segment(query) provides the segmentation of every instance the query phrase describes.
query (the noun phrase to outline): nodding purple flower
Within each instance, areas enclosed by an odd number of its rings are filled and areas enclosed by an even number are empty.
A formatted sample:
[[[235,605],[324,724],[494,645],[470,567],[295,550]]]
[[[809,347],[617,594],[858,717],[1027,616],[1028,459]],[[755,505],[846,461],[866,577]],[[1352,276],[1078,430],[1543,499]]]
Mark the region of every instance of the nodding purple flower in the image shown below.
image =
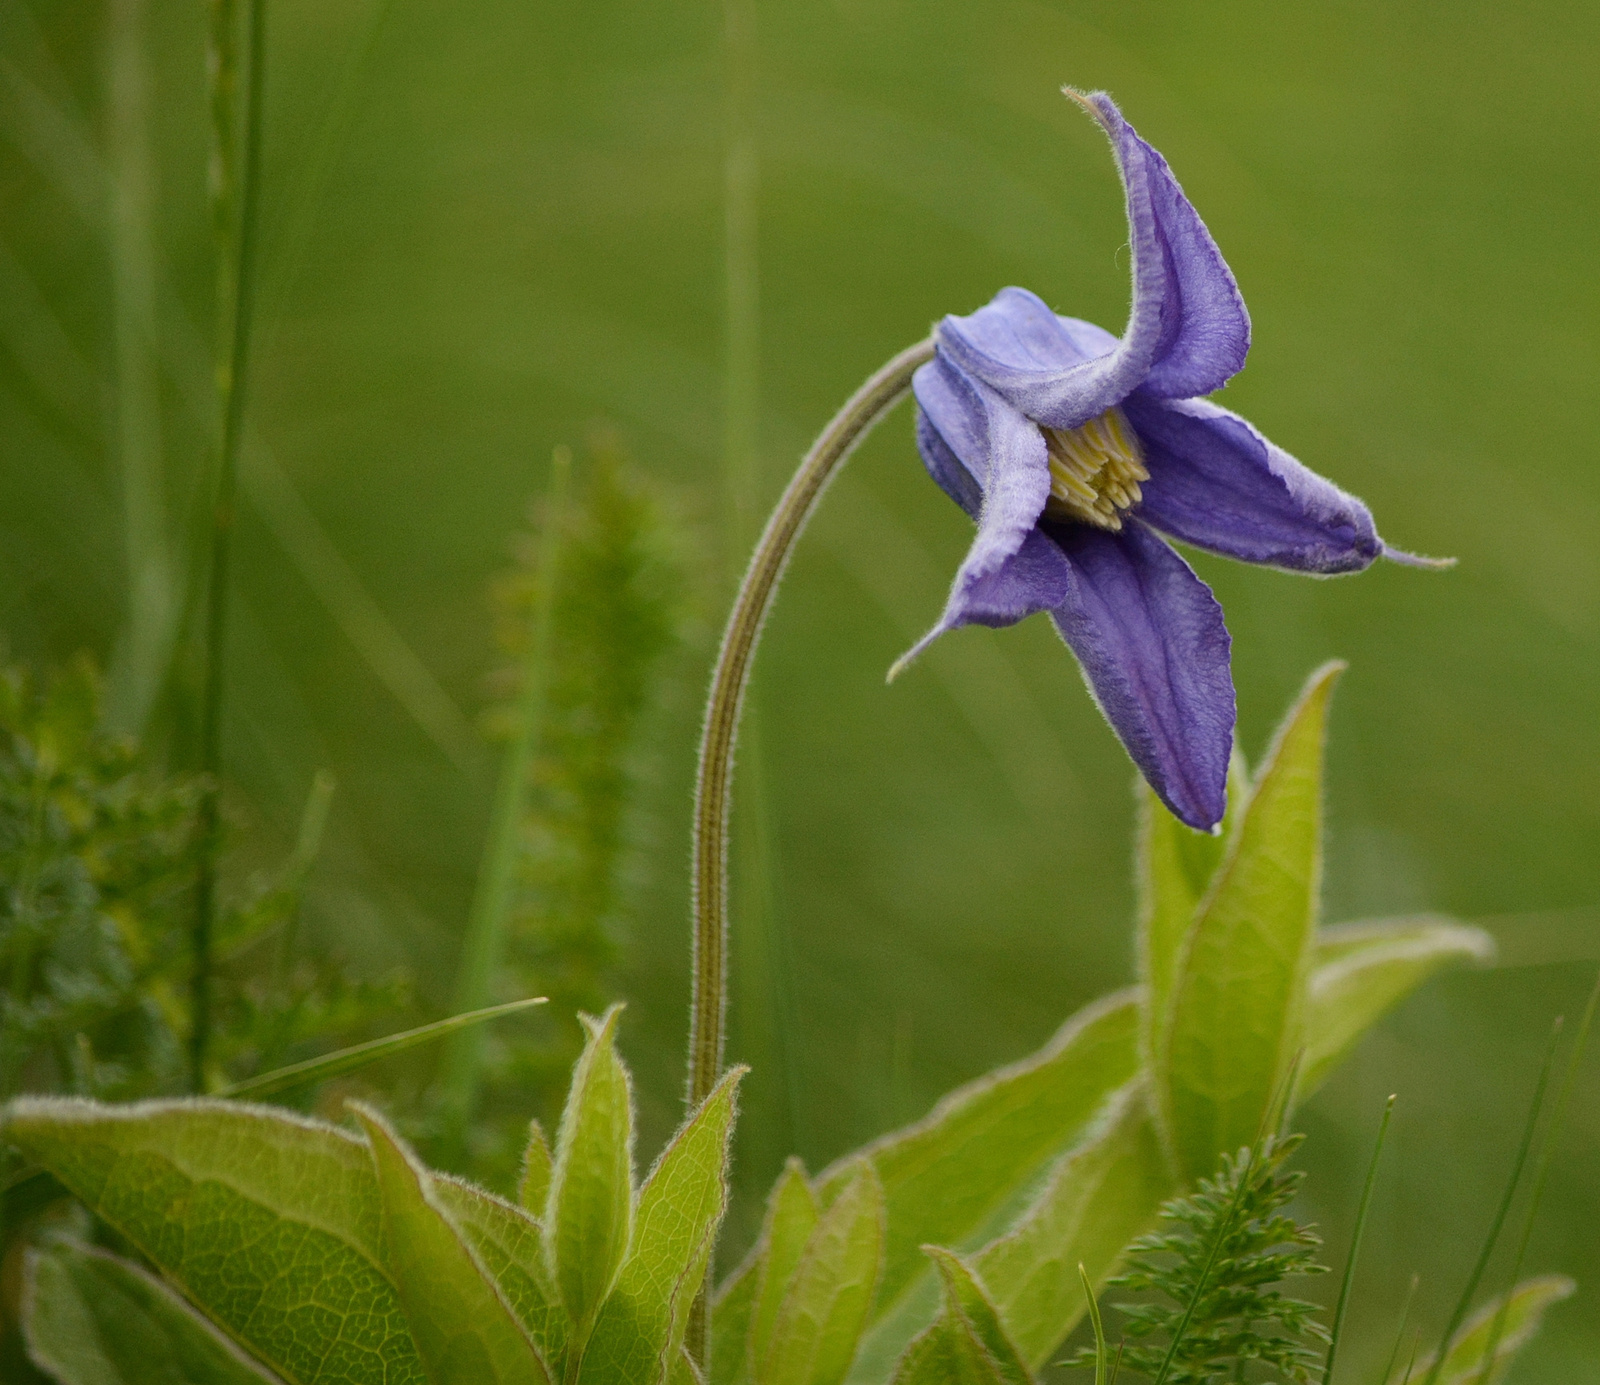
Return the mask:
[[[1250,339],[1249,317],[1231,271],[1161,155],[1137,135],[1107,95],[1069,93],[1106,128],[1125,185],[1134,283],[1129,323],[1120,340],[1094,324],[1057,315],[1030,291],[1008,287],[970,317],[945,317],[936,330],[936,355],[914,377],[918,450],[935,482],[978,523],[940,622],[895,667],[896,672],[941,634],[967,624],[1005,626],[1045,610],[1078,659],[1099,706],[1151,786],[1176,816],[1194,828],[1210,831],[1222,820],[1235,717],[1229,636],[1216,598],[1165,538],[1252,563],[1321,576],[1361,571],[1379,558],[1433,565],[1385,546],[1365,505],[1269,442],[1244,419],[1198,396],[1217,390],[1244,365]]]

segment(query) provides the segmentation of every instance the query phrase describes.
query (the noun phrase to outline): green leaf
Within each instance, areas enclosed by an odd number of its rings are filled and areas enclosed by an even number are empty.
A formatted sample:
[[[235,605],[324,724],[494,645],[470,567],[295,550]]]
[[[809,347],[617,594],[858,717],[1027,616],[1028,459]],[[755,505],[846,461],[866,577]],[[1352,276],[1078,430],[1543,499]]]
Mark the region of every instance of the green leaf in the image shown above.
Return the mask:
[[[667,1379],[670,1363],[680,1354],[690,1308],[701,1286],[710,1248],[726,1207],[728,1147],[734,1121],[737,1087],[746,1069],[731,1070],[667,1146],[640,1192],[634,1232],[634,1246],[596,1320],[577,1379],[584,1385],[654,1385]]]
[[[564,1358],[569,1322],[545,1263],[540,1227],[531,1215],[476,1186],[450,1176],[435,1173],[431,1192],[488,1272],[552,1372]]]
[[[712,1324],[711,1375],[718,1385],[748,1385],[750,1378],[749,1330],[760,1280],[761,1260],[759,1254],[752,1254],[719,1287],[712,1307]]]
[[[1032,1385],[1032,1375],[1020,1358],[986,1290],[968,1265],[953,1253],[942,1248],[930,1246],[925,1249],[939,1273],[944,1297],[944,1316],[959,1326],[979,1344],[996,1385]]]
[[[1315,673],[1279,731],[1226,856],[1200,906],[1180,960],[1164,1042],[1152,1065],[1162,1132],[1184,1177],[1195,1180],[1213,1170],[1219,1153],[1252,1144],[1303,1043],[1306,987],[1319,898],[1321,867],[1322,761],[1328,700],[1342,664],[1329,664]]]
[[[416,1028],[369,1041],[232,1084],[215,1092],[220,1097],[257,1099],[291,1089],[329,1080],[385,1058],[502,1016],[515,1013],[547,1002],[546,997],[533,997],[463,1013]]]
[[[668,1385],[706,1385],[706,1379],[692,1359],[687,1349],[681,1347],[673,1359],[668,1377]],[[723,1384],[719,1377],[719,1385]]]
[[[1461,1328],[1448,1347],[1437,1385],[1492,1385],[1508,1368],[1515,1353],[1538,1333],[1546,1309],[1570,1296],[1577,1285],[1568,1277],[1551,1275],[1524,1281],[1511,1292],[1503,1329],[1495,1349],[1492,1374],[1485,1374],[1485,1356],[1495,1332],[1495,1321],[1506,1300],[1505,1295],[1490,1301]],[[1433,1369],[1434,1355],[1417,1362],[1401,1384],[1424,1381]]]
[[[518,1187],[518,1202],[537,1218],[544,1213],[552,1174],[552,1155],[542,1127],[538,1120],[530,1120],[529,1136],[524,1152]]]
[[[1021,1358],[1032,1368],[1039,1368],[1087,1311],[1078,1268],[1081,1263],[1096,1285],[1113,1272],[1127,1243],[1153,1223],[1161,1203],[1174,1189],[1142,1088],[1134,1084],[1113,1103],[1097,1133],[1060,1162],[1037,1200],[1011,1231],[966,1259],[982,1280]]]
[[[1144,988],[1141,1012],[1141,1051],[1148,1061],[1162,1049],[1172,989],[1181,954],[1199,905],[1231,842],[1251,792],[1244,757],[1235,749],[1229,767],[1226,814],[1216,835],[1192,830],[1172,815],[1143,780],[1139,781],[1139,824],[1136,873],[1139,894],[1138,945],[1139,978]]]
[[[857,1157],[870,1159],[884,1189],[887,1219],[884,1271],[874,1318],[881,1319],[900,1308],[921,1282],[932,1286],[921,1246],[932,1242],[961,1250],[980,1238],[1052,1160],[1077,1143],[1108,1095],[1129,1081],[1138,1070],[1136,993],[1130,990],[1112,994],[1073,1015],[1044,1048],[1016,1063],[994,1071],[947,1094],[924,1119],[876,1141],[820,1174],[815,1183],[825,1206],[850,1175]]]
[[[756,1385],[839,1385],[848,1373],[870,1310],[883,1259],[885,1211],[883,1189],[871,1163],[861,1159],[809,1237],[780,1306],[768,1350],[754,1367]]]
[[[1485,933],[1432,915],[1344,925],[1322,930],[1315,940],[1315,966],[1309,987],[1305,1054],[1299,1081],[1300,1096],[1310,1095],[1375,1022],[1436,972],[1449,965],[1468,962],[1485,964],[1494,958],[1494,941]]]
[[[583,1016],[589,1039],[575,1069],[570,1093],[561,1119],[543,1226],[551,1273],[575,1327],[574,1340],[582,1344],[626,1257],[631,1236],[632,1207],[632,1103],[630,1078],[614,1047],[614,1032],[621,1006],[613,1006],[599,1021]]]
[[[45,1250],[28,1252],[22,1318],[29,1354],[36,1365],[65,1385],[273,1385],[273,1376],[246,1358],[180,1298],[146,1271],[99,1249],[57,1242]]]
[[[201,1311],[293,1385],[429,1385],[398,1296],[382,1264],[380,1196],[365,1142],[329,1126],[278,1110],[208,1099],[111,1107],[80,1100],[20,1099],[10,1106],[3,1134],[144,1253]]]
[[[354,1103],[350,1108],[365,1129],[382,1198],[385,1258],[404,1305],[412,1333],[434,1385],[529,1385],[537,1381],[549,1382],[549,1376],[530,1339],[493,1282],[432,1193],[432,1177],[375,1112]]]
[[[769,1196],[765,1223],[760,1241],[759,1282],[751,1318],[748,1347],[751,1363],[764,1359],[769,1349],[781,1304],[808,1241],[820,1218],[820,1208],[799,1161],[791,1158]]]

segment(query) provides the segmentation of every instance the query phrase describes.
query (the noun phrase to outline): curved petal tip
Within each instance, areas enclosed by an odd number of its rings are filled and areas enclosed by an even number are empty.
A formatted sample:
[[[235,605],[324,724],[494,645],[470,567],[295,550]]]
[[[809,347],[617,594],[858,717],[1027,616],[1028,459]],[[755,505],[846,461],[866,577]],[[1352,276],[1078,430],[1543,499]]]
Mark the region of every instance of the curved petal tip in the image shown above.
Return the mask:
[[[1415,554],[1383,544],[1381,554],[1385,558],[1398,564],[1417,568],[1433,570],[1446,570],[1456,566],[1459,560],[1454,557],[1437,557]]]

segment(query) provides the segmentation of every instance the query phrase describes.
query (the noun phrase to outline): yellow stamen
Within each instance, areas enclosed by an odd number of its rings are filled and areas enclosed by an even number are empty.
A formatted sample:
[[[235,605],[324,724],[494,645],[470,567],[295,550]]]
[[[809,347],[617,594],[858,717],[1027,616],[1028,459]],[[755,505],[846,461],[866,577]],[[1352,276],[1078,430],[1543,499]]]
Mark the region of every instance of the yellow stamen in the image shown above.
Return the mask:
[[[1045,512],[1055,518],[1083,522],[1114,532],[1122,528],[1122,515],[1142,499],[1140,483],[1149,479],[1136,435],[1119,409],[1113,408],[1073,430],[1043,429],[1052,484]]]

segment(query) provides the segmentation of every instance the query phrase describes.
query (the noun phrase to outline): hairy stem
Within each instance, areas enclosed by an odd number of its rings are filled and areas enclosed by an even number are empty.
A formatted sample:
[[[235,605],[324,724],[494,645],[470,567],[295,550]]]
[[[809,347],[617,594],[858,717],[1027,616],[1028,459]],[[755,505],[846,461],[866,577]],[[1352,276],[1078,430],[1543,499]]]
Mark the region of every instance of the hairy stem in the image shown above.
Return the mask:
[[[220,246],[223,323],[217,373],[222,421],[213,503],[210,561],[206,587],[205,666],[200,735],[200,767],[206,781],[197,822],[198,861],[192,943],[193,960],[190,1049],[191,1087],[202,1091],[211,1027],[210,997],[220,824],[221,731],[225,686],[225,659],[229,610],[231,552],[245,397],[245,379],[252,324],[258,223],[264,68],[265,0],[249,0],[247,20],[247,76],[244,92],[244,136],[235,194],[232,113],[237,92],[238,66],[231,4],[214,0],[212,103],[217,183],[214,190]]]
[[[908,392],[913,372],[934,355],[931,337],[899,353],[868,379],[819,435],[781,496],[753,553],[726,626],[712,678],[699,755],[694,822],[692,896],[694,932],[687,1096],[690,1111],[698,1108],[714,1087],[722,1069],[727,988],[727,886],[728,828],[735,745],[741,707],[762,625],[793,547],[827,485],[865,435]],[[692,1348],[704,1361],[708,1335],[702,1297],[692,1330]],[[707,1265],[706,1284],[713,1283],[713,1266]]]

